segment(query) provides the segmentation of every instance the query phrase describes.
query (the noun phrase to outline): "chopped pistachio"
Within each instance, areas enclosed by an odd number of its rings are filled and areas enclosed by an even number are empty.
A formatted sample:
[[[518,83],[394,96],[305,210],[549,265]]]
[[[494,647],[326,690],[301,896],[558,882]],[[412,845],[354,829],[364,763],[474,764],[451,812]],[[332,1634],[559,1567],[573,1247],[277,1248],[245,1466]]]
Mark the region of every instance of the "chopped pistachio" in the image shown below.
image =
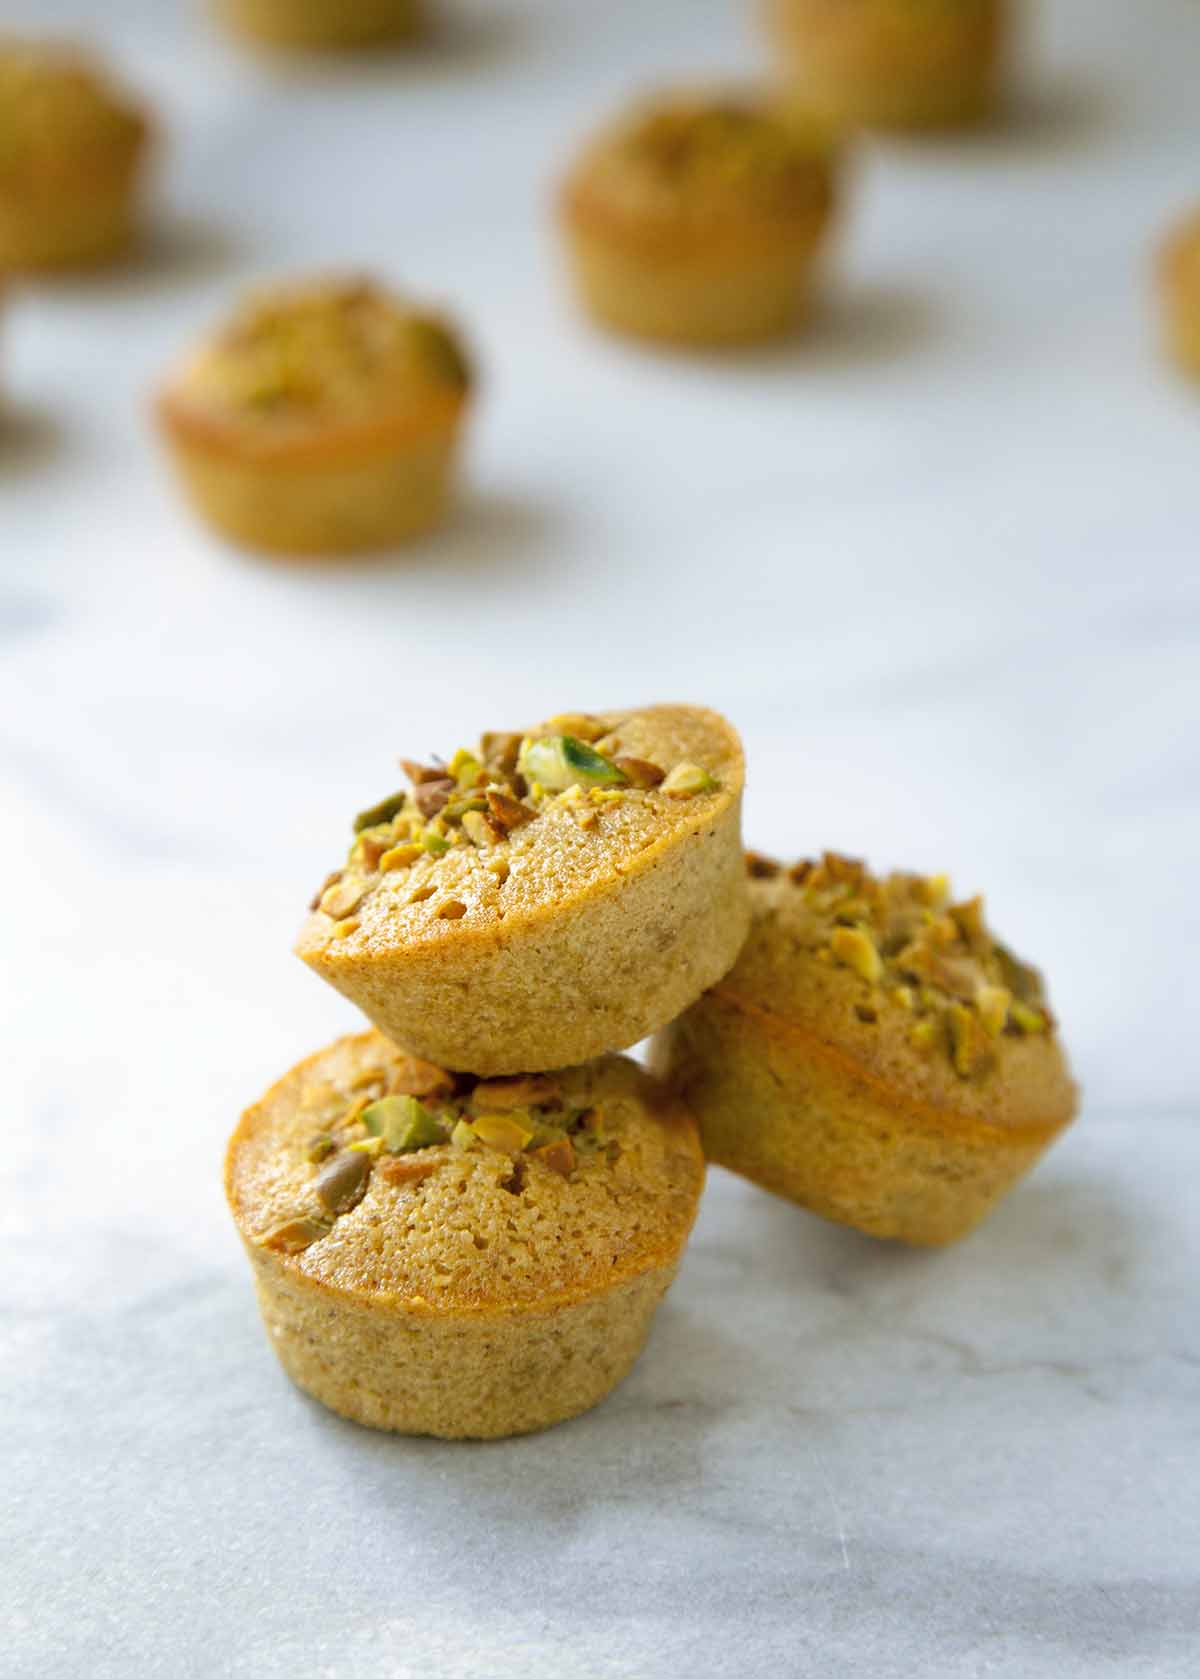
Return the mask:
[[[1048,1021],[1044,1012],[1021,1001],[1014,1001],[1011,1006],[1010,1013],[1013,1022],[1022,1033],[1033,1034],[1044,1032],[1048,1029]]]
[[[547,727],[554,732],[565,735],[571,735],[584,742],[594,745],[605,733],[605,726],[601,720],[589,714],[579,713],[568,713],[559,715],[549,720]]]
[[[380,857],[378,866],[381,872],[386,873],[408,867],[425,853],[422,844],[405,843],[391,848]]]
[[[836,958],[845,965],[851,968],[870,984],[876,983],[882,975],[882,962],[878,950],[869,934],[858,928],[839,927],[834,928],[830,938],[830,946]]]
[[[309,1217],[297,1217],[281,1222],[259,1239],[259,1245],[275,1251],[294,1253],[302,1251],[329,1232],[330,1225]]]
[[[371,1135],[382,1139],[383,1147],[391,1154],[406,1153],[444,1141],[444,1134],[433,1114],[412,1095],[390,1095],[366,1107],[361,1117]]]
[[[536,812],[519,800],[515,799],[498,789],[489,788],[486,793],[487,804],[492,819],[504,832],[509,832],[534,819]]]
[[[328,887],[322,895],[320,905],[321,912],[336,920],[350,915],[368,893],[369,887],[368,883],[362,879],[352,880],[343,878]]]
[[[448,1094],[454,1090],[454,1075],[434,1064],[416,1056],[400,1056],[388,1078],[387,1089],[389,1095],[408,1095],[419,1097],[436,1094]]]
[[[666,773],[658,766],[651,762],[635,757],[625,755],[613,757],[612,762],[623,774],[631,786],[640,789],[650,789],[662,784]]]
[[[307,1146],[305,1153],[307,1161],[315,1164],[320,1162],[335,1151],[337,1145],[333,1137],[327,1132],[321,1132],[312,1138]]]
[[[356,833],[368,828],[378,826],[390,820],[400,812],[407,798],[407,792],[401,791],[392,794],[380,802],[357,815],[353,825]]]
[[[530,1159],[539,1160],[551,1170],[565,1178],[569,1176],[575,1165],[575,1151],[569,1138],[565,1136],[530,1151]]]
[[[391,830],[388,828],[378,832],[369,830],[363,832],[353,846],[351,852],[351,860],[370,870],[376,869],[383,855],[388,851],[392,844]]]
[[[425,852],[435,856],[443,855],[451,849],[450,841],[428,828],[422,835],[421,844]]]
[[[383,1138],[378,1136],[367,1136],[346,1145],[348,1149],[366,1154],[373,1159],[379,1155],[383,1147]]]
[[[339,1153],[326,1164],[316,1178],[314,1186],[318,1199],[332,1213],[341,1214],[351,1210],[361,1200],[366,1189],[371,1167],[370,1159],[362,1154],[346,1150]]]
[[[909,1035],[910,1040],[914,1046],[922,1050],[930,1050],[938,1043],[939,1030],[938,1022],[934,1019],[921,1019],[913,1026]]]
[[[753,879],[769,879],[777,877],[781,871],[781,865],[776,861],[758,853],[747,850],[745,854],[745,863],[749,877]]]
[[[441,812],[456,789],[456,782],[447,776],[436,780],[422,782],[413,789],[412,797],[422,817],[428,820]]]
[[[674,798],[686,798],[717,790],[719,784],[709,772],[697,764],[685,761],[675,766],[661,784],[662,793]]]
[[[560,734],[527,741],[522,745],[518,768],[528,782],[535,782],[548,791],[559,792],[572,786],[586,787],[623,784],[626,779],[622,772],[585,742],[571,734]]]
[[[968,1078],[981,1069],[988,1057],[983,1032],[977,1016],[962,1004],[954,1003],[945,1011],[950,1040],[952,1063],[961,1077]]]
[[[474,787],[485,773],[482,763],[474,754],[466,749],[461,748],[456,751],[447,767],[447,775],[454,779],[459,789],[466,790]]]
[[[465,813],[462,819],[463,830],[476,847],[482,849],[501,843],[505,837],[503,831],[487,816],[478,811],[471,810]]]
[[[985,1031],[991,1036],[997,1036],[1004,1028],[1007,1022],[1011,995],[1007,989],[1001,986],[982,984],[976,989],[975,1002],[979,1017]]]
[[[478,1083],[471,1094],[471,1105],[480,1112],[502,1112],[548,1104],[558,1096],[559,1088],[553,1080],[543,1075],[519,1075],[512,1077],[492,1079]]]
[[[533,1137],[533,1130],[520,1122],[515,1114],[490,1114],[482,1114],[474,1120],[472,1127],[475,1136],[489,1147],[506,1152],[521,1152]]]
[[[463,1150],[468,1150],[474,1147],[478,1140],[472,1126],[467,1120],[459,1119],[451,1132],[450,1140],[454,1147]]]
[[[480,754],[484,762],[504,776],[515,773],[522,738],[519,733],[511,731],[484,732],[480,741]]]
[[[911,1012],[914,1008],[916,999],[912,988],[906,985],[902,985],[895,988],[891,995],[899,1006]]]
[[[309,903],[309,909],[314,912],[318,910],[324,893],[342,878],[342,870],[334,870],[329,873]]]
[[[381,1161],[378,1168],[379,1174],[385,1181],[393,1184],[406,1183],[414,1184],[424,1180],[438,1169],[436,1161],[427,1159],[422,1160],[411,1156],[395,1156],[387,1155]]]
[[[401,758],[398,762],[414,787],[448,778],[447,771],[441,764],[430,766],[422,765],[414,761]]]

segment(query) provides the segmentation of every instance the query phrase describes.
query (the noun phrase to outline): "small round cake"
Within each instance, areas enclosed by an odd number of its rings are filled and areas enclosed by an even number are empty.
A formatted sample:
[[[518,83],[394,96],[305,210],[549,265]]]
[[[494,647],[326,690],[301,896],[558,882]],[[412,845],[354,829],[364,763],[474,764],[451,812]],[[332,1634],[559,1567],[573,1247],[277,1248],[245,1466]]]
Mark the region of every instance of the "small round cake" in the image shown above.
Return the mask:
[[[972,1230],[1075,1115],[1077,1097],[1038,973],[997,942],[984,922],[981,898],[952,905],[945,879],[899,873],[878,879],[859,862],[827,852],[822,861],[786,868],[765,858],[749,858],[754,922],[745,948],[729,975],[656,1039],[650,1062],[697,1116],[708,1158],[816,1212],[869,1233],[917,1244],[947,1244]]]
[[[1200,376],[1200,210],[1191,214],[1172,230],[1160,253],[1158,272],[1164,317],[1166,347],[1169,355],[1183,371],[1193,376]]]
[[[443,515],[471,385],[470,369],[456,335],[440,318],[414,309],[370,280],[339,280],[295,285],[253,297],[216,336],[187,358],[169,379],[157,400],[160,425],[197,511],[224,535],[250,548],[289,554],[347,553],[384,548],[428,531]]]
[[[263,1323],[286,1372],[299,1386],[337,1413],[377,1428],[449,1438],[493,1438],[545,1428],[598,1404],[632,1368],[683,1252],[703,1188],[704,1164],[694,1123],[678,1103],[632,1062],[615,1056],[553,1075],[481,1082],[404,1055],[376,1032],[341,1039],[293,1069],[243,1116],[228,1146],[227,1197],[253,1267]]]
[[[336,49],[384,45],[406,40],[420,32],[424,9],[422,0],[213,0],[218,15],[234,31],[250,41],[268,46],[305,49]]]
[[[558,716],[528,733],[493,731],[445,761],[423,764],[401,760],[410,784],[359,815],[347,862],[320,887],[298,941],[297,953],[394,1041],[439,1064],[489,1075],[566,1066],[632,1045],[685,1008],[730,968],[750,920],[739,838],[744,766],[739,737],[722,717],[699,707],[661,705],[632,710]]]
[[[674,92],[647,100],[598,135],[580,155],[560,191],[560,215],[576,280],[586,307],[601,325],[632,334],[679,344],[716,345],[765,339],[794,327],[806,311],[817,257],[833,208],[835,155],[828,135],[787,106],[755,93]]]
[[[794,90],[806,105],[839,125],[903,129],[950,127],[975,122],[987,114],[996,97],[1008,9],[1002,0],[768,0],[768,19]]]
[[[135,223],[137,188],[147,149],[150,128],[143,112],[107,81],[100,70],[81,52],[59,45],[0,37],[0,271],[34,271],[95,267],[121,254],[130,243]]]

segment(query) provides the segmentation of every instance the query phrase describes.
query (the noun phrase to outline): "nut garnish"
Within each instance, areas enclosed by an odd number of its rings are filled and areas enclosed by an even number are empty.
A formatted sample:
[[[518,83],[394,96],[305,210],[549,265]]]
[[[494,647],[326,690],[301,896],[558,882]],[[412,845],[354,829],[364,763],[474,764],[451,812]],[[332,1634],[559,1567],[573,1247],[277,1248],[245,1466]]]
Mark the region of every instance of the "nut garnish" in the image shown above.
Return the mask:
[[[819,862],[801,861],[788,870],[788,878],[800,894],[812,926],[804,941],[816,962],[841,962],[878,990],[866,1005],[859,999],[850,1004],[861,1021],[864,1007],[878,1015],[881,1004],[892,1005],[910,1018],[906,1036],[915,1047],[945,1054],[961,1078],[984,1077],[996,1063],[996,1045],[1005,1038],[1054,1029],[1042,993],[1040,976],[994,940],[986,925],[981,897],[952,905],[947,877],[898,873],[875,878],[860,860],[826,852]],[[758,874],[748,858],[751,878],[770,879],[771,873]]]
[[[520,1075],[513,1077],[492,1079],[476,1084],[471,1094],[471,1104],[478,1112],[499,1112],[545,1105],[557,1098],[560,1088],[549,1078],[542,1075]]]
[[[383,853],[379,861],[379,870],[385,873],[409,867],[425,854],[422,845],[405,843],[394,847]]]
[[[439,814],[445,807],[451,795],[456,789],[456,783],[453,779],[445,778],[425,781],[414,787],[412,797],[415,805],[422,817],[429,819]]]
[[[658,766],[646,760],[626,755],[613,756],[612,762],[623,774],[631,786],[640,789],[651,789],[660,785],[664,780],[665,772]]]
[[[325,1165],[315,1180],[314,1186],[318,1199],[333,1214],[342,1214],[352,1209],[363,1198],[370,1175],[371,1163],[367,1156],[347,1150],[339,1153]]]
[[[540,1161],[550,1169],[565,1178],[569,1176],[575,1165],[575,1151],[570,1139],[565,1136],[559,1139],[530,1151],[531,1158]]]
[[[433,1174],[437,1169],[437,1162],[415,1158],[411,1156],[400,1156],[386,1155],[381,1159],[377,1169],[384,1181],[394,1184],[420,1182]]]
[[[537,813],[524,803],[495,788],[489,788],[486,795],[489,812],[494,821],[505,833],[510,832],[534,819]]]
[[[391,1094],[421,1097],[437,1094],[450,1094],[454,1089],[455,1081],[452,1074],[432,1063],[414,1056],[400,1055],[387,1080],[387,1093]]]
[[[259,1239],[259,1245],[274,1251],[289,1253],[301,1252],[328,1233],[331,1225],[309,1217],[296,1217],[278,1224]]]
[[[753,879],[769,879],[777,877],[782,871],[782,865],[775,860],[753,851],[747,850],[744,855],[748,875]]]
[[[365,882],[341,878],[327,888],[323,893],[320,900],[320,911],[336,920],[351,914],[367,894],[368,889]]]
[[[719,784],[711,774],[701,766],[690,762],[684,762],[675,766],[660,785],[663,793],[672,798],[687,798],[717,790]]]
[[[830,946],[839,961],[850,967],[869,983],[875,984],[882,975],[882,962],[878,951],[868,934],[860,929],[837,926],[833,930],[830,940]]]

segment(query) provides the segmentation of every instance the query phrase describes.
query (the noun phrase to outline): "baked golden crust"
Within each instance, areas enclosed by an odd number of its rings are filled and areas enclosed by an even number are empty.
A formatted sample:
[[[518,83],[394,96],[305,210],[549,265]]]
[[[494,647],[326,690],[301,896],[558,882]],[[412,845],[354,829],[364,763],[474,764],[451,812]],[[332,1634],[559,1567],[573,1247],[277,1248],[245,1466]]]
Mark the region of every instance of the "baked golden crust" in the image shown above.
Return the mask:
[[[806,106],[843,125],[891,128],[933,128],[971,123],[984,116],[995,100],[1009,10],[1002,0],[767,0],[767,19],[794,87]]]
[[[1168,353],[1182,370],[1193,375],[1200,375],[1200,211],[1194,211],[1171,230],[1158,255],[1157,270],[1161,300],[1164,312],[1165,343]]]
[[[396,1042],[438,1063],[488,1074],[554,1068],[629,1046],[676,1014],[730,967],[745,935],[749,911],[740,853],[740,811],[745,766],[737,735],[723,718],[700,707],[664,705],[551,720],[525,739],[541,743],[573,739],[581,729],[618,764],[639,765],[589,789],[576,781],[542,789],[513,766],[508,786],[530,813],[505,830],[483,831],[491,812],[468,810],[457,827],[442,812],[414,829],[410,801],[379,828],[363,828],[346,867],[326,884],[301,932],[296,952]],[[462,790],[455,803],[486,802],[504,772],[495,762],[480,769],[480,784]],[[685,791],[687,770],[702,778]]]
[[[252,41],[269,46],[308,48],[341,48],[393,43],[418,35],[422,27],[424,7],[420,0],[214,0],[214,9],[230,28]]]
[[[405,1057],[377,1032],[339,1040],[293,1069],[241,1118],[225,1160],[227,1198],[253,1266],[267,1330],[291,1376],[331,1408],[374,1426],[451,1437],[487,1437],[544,1427],[597,1402],[632,1365],[685,1244],[702,1191],[704,1168],[694,1123],[676,1101],[632,1063],[615,1057],[564,1072],[530,1093],[537,1107],[520,1110],[529,1133],[539,1126],[561,1142],[549,1151],[535,1137],[487,1146],[455,1116],[492,1114],[491,1102],[514,1092],[442,1075],[426,1101],[455,1139],[372,1156],[366,1119],[387,1106],[386,1090],[412,1087],[412,1069],[437,1076],[440,1070]],[[360,1168],[356,1187],[340,1209],[327,1185],[347,1165]]]
[[[81,52],[61,45],[0,38],[0,270],[29,271],[98,264],[115,256],[128,244],[133,231],[136,187],[150,137],[150,126],[143,111],[106,82],[98,68]]]
[[[442,512],[459,433],[471,390],[471,372],[456,336],[439,318],[414,310],[369,280],[321,280],[252,297],[223,330],[193,353],[166,382],[156,402],[160,425],[197,507],[219,530],[252,547],[285,552],[335,552],[384,546],[427,529]]]
[[[802,310],[813,261],[832,214],[836,155],[830,137],[789,108],[750,93],[665,93],[646,101],[604,130],[586,146],[562,185],[559,211],[582,296],[596,318],[620,330],[679,342],[720,343],[758,339],[794,324]]]
[[[687,1100],[700,1121],[708,1157],[830,1218],[914,1243],[945,1243],[971,1230],[1071,1119],[1078,1099],[1036,974],[992,938],[983,921],[980,900],[950,907],[943,882],[902,875],[878,881],[850,859],[829,858],[790,873],[764,859],[754,859],[752,931],[732,973],[656,1040],[651,1063]]]

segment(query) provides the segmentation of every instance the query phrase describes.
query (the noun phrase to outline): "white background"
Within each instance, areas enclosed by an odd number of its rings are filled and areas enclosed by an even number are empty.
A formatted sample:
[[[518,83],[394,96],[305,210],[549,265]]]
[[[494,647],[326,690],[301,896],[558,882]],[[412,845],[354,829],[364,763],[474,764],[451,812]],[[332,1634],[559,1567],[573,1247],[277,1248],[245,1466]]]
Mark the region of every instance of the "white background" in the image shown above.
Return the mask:
[[[959,1312],[963,1338],[991,1302],[1024,1359],[1017,1398],[989,1413],[997,1475],[953,1454],[978,1424],[954,1365],[924,1478],[943,1477],[930,1550],[900,1598],[935,1591],[940,1550],[1031,1559],[1011,1626],[991,1644],[984,1586],[935,1636],[916,1614],[906,1634],[879,1577],[807,1606],[814,1662],[855,1625],[875,1678],[923,1647],[925,1672],[1040,1672],[1041,1640],[1074,1623],[1039,1583],[1074,1562],[1153,1594],[1094,1607],[1097,1643],[1055,1649],[1047,1673],[1172,1671],[1198,1630],[1195,1511],[1172,1503],[1196,1472],[1194,1368],[1162,1438],[1146,1426],[1161,1372],[1094,1441],[1077,1391],[1041,1410],[1037,1361],[1156,1358],[1181,1324],[1194,1336],[1200,396],[1161,364],[1151,288],[1151,251],[1171,218],[1200,196],[1200,10],[1186,0],[1056,0],[1030,13],[1011,120],[957,143],[864,146],[849,177],[826,303],[806,337],[770,351],[716,358],[661,355],[600,338],[577,317],[563,284],[549,209],[554,180],[579,133],[629,92],[678,74],[756,74],[767,62],[748,6],[707,0],[498,0],[458,14],[437,46],[374,62],[264,63],[160,0],[5,5],[5,22],[86,27],[158,111],[165,136],[142,263],[97,279],[13,290],[5,311],[0,425],[0,1029],[11,1142],[2,1212],[15,1257],[12,1316],[23,1485],[42,1490],[18,1511],[24,1672],[102,1672],[87,1627],[135,1663],[122,1671],[274,1673],[312,1649],[322,1623],[314,1553],[301,1558],[296,1645],[271,1629],[237,1656],[239,1570],[206,1596],[246,1472],[263,1479],[248,1561],[279,1601],[289,1572],[273,1565],[271,1454],[289,1427],[348,1524],[338,1544],[372,1544],[347,1458],[385,1449],[298,1407],[261,1346],[219,1194],[220,1146],[240,1107],[353,1012],[288,955],[299,913],[344,842],[347,817],[394,782],[396,754],[447,749],[554,710],[693,698],[742,728],[750,762],[746,838],[789,855],[828,845],[894,867],[949,868],[958,889],[986,891],[997,928],[1044,968],[1087,1099],[1083,1121],[1040,1176],[946,1272],[903,1271],[917,1313]],[[401,557],[292,567],[232,553],[197,526],[175,493],[146,417],[158,375],[252,279],[366,266],[460,317],[483,370],[452,522]],[[804,1261],[854,1276],[825,1366],[835,1415],[908,1357],[863,1339],[867,1314],[905,1315],[877,1255],[715,1175],[700,1234],[651,1353],[622,1397],[586,1423],[489,1455],[424,1453],[438,1580],[456,1581],[454,1511],[479,1512],[477,1476],[610,1450],[633,1428],[648,1481],[688,1432],[668,1409],[642,1416],[673,1371],[694,1403],[729,1350],[704,1343],[705,1304],[727,1289],[730,1316],[756,1322],[744,1270],[803,1224]],[[751,1580],[774,1579],[738,1490],[760,1505],[781,1464],[768,1453],[758,1487],[739,1434],[724,1460],[710,1533],[620,1510],[587,1569],[613,1570],[623,1534],[653,1543],[677,1585],[692,1554],[728,1570],[732,1595],[712,1630],[680,1644],[705,1594],[604,1646],[521,1618],[523,1588],[502,1596],[515,1672],[707,1672]],[[848,1425],[820,1436],[824,1478],[786,1482],[799,1507],[849,1526],[845,1571],[919,1520]],[[106,1574],[113,1538],[192,1455],[231,1506],[195,1487]],[[455,1598],[462,1638],[439,1655],[422,1621],[423,1672],[508,1673]],[[407,1672],[379,1658],[353,1592],[322,1671]],[[517,1540],[552,1577],[562,1535],[539,1505]],[[760,1334],[777,1338],[800,1310],[767,1263]],[[1142,1192],[1159,1249],[1114,1269]],[[167,1344],[128,1329],[198,1300]],[[61,1406],[115,1420],[92,1452]],[[787,1616],[766,1621],[761,1656],[787,1666]],[[1028,1302],[1068,1278],[1043,1339]],[[220,1443],[265,1430],[246,1469]],[[802,1379],[787,1363],[756,1381],[767,1396]],[[203,1399],[224,1381],[236,1414],[214,1419]],[[145,1606],[144,1648],[119,1605]],[[761,1453],[779,1418],[748,1421]]]

